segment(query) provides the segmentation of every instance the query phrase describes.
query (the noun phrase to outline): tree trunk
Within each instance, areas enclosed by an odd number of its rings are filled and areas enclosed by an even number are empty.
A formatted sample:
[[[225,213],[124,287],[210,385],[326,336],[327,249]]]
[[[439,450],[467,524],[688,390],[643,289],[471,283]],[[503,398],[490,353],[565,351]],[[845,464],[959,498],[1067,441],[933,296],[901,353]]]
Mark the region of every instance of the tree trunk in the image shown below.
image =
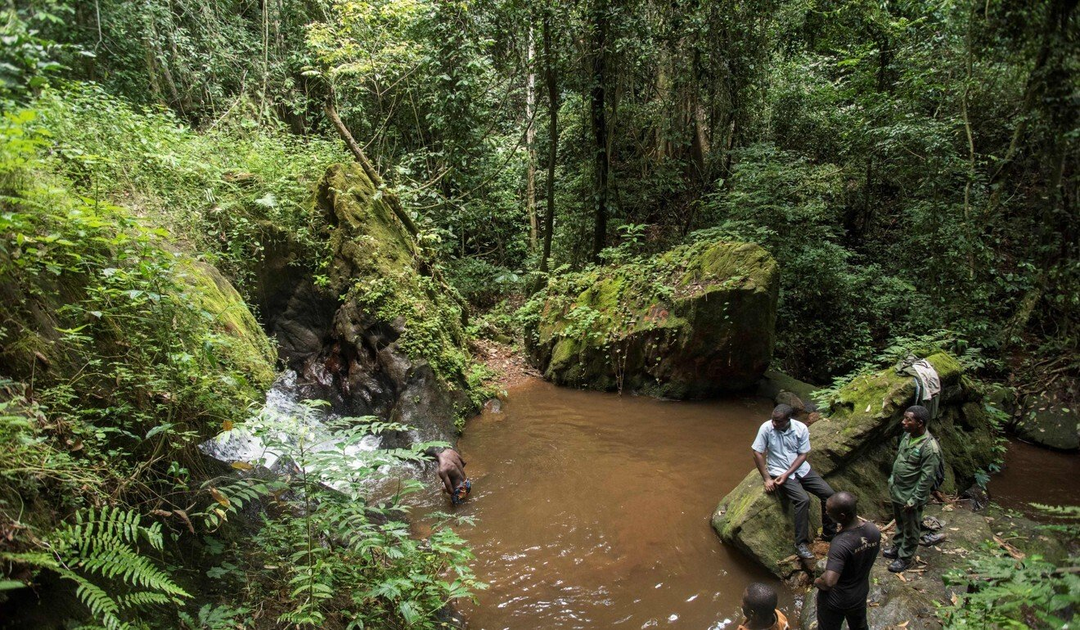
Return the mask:
[[[549,117],[548,128],[549,132],[546,189],[546,211],[544,219],[543,251],[540,266],[540,272],[547,272],[551,248],[555,210],[554,181],[558,142],[558,97],[556,75],[553,57],[551,25],[552,17],[549,10],[545,15],[543,23],[543,44],[545,64],[544,74],[547,91]]]
[[[591,60],[592,71],[590,95],[591,124],[594,142],[595,192],[596,197],[592,256],[595,262],[606,241],[608,200],[608,176],[609,164],[607,144],[608,136],[606,113],[606,42],[608,23],[606,0],[595,0],[592,12],[593,41]]]
[[[535,55],[535,46],[532,26],[530,25],[527,36],[527,64],[526,115],[527,123],[526,136],[527,158],[526,206],[530,225],[530,250],[535,253],[538,243],[538,219],[536,209],[536,192],[535,188],[536,172],[536,160],[534,115],[536,104],[535,71],[533,66]]]
[[[1054,40],[1059,29],[1064,34],[1070,20],[1070,15],[1078,5],[1077,0],[1057,0],[1049,4],[1039,50],[1025,88],[1024,100],[1018,117],[1019,121],[1012,135],[1008,148],[991,175],[988,183],[992,190],[991,198],[983,217],[990,217],[997,212],[1005,186],[1000,181],[1018,154],[1025,136],[1030,115],[1036,104],[1038,94],[1045,90],[1046,74],[1045,68],[1050,58]]]

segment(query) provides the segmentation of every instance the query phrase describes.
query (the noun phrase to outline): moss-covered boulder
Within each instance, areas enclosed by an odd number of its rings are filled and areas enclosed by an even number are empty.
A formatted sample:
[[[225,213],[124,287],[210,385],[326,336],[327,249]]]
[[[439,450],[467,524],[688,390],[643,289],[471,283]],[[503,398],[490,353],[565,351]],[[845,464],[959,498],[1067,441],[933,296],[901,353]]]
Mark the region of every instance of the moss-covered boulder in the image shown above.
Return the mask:
[[[203,262],[187,258],[180,258],[176,267],[176,278],[191,289],[187,294],[193,305],[206,314],[211,328],[226,340],[218,346],[220,355],[246,375],[256,392],[252,399],[260,399],[275,377],[276,349],[235,287],[214,267]]]
[[[58,186],[48,189],[49,211],[12,215],[0,252],[0,300],[6,305],[0,327],[0,380],[26,384],[29,400],[44,403],[53,415],[67,418],[60,425],[92,419],[102,429],[102,444],[115,440],[130,450],[145,442],[147,432],[164,425],[190,436],[208,437],[218,432],[223,422],[244,420],[250,406],[261,402],[275,375],[275,348],[235,288],[216,268],[177,248],[164,231],[133,220],[127,209],[103,204],[99,210]],[[26,259],[15,242],[35,243],[44,231],[57,246],[39,249],[38,257]]]
[[[1080,448],[1080,409],[1052,395],[1044,394],[1028,397],[1025,401],[1024,407],[1012,428],[1017,436],[1026,441],[1057,450],[1074,451]]]
[[[676,248],[654,260],[633,262],[556,277],[534,301],[537,311],[534,323],[526,336],[531,358],[549,380],[561,385],[636,392],[668,398],[694,398],[751,387],[766,369],[772,357],[779,278],[778,264],[767,251],[751,243],[705,242]]]
[[[275,260],[268,263],[286,274],[260,279],[259,301],[266,305],[269,329],[280,340],[282,357],[298,374],[302,396],[330,400],[338,412],[355,416],[373,415],[415,426],[419,434],[408,439],[451,440],[456,436],[455,424],[477,408],[478,372],[468,351],[463,306],[451,288],[426,266],[412,238],[395,215],[384,196],[358,166],[341,164],[329,167],[319,183],[314,198],[314,214],[330,247],[324,270],[290,271],[287,261],[296,258],[281,242],[275,245]]]
[[[901,430],[900,422],[904,409],[914,403],[915,386],[912,377],[899,375],[892,368],[858,377],[837,393],[831,416],[810,426],[811,449],[809,463],[837,490],[847,490],[857,495],[863,516],[885,518],[891,512],[887,484]],[[927,358],[938,372],[943,386],[940,416],[931,423],[930,430],[941,442],[947,463],[944,490],[949,493],[964,489],[974,480],[976,472],[993,461],[995,440],[992,427],[977,388],[965,379],[958,361],[943,353],[936,353]],[[765,494],[758,472],[752,470],[737,487],[721,500],[712,517],[712,525],[724,542],[735,546],[778,575],[785,578],[799,568],[793,563],[783,561],[793,555],[791,512],[778,495]]]

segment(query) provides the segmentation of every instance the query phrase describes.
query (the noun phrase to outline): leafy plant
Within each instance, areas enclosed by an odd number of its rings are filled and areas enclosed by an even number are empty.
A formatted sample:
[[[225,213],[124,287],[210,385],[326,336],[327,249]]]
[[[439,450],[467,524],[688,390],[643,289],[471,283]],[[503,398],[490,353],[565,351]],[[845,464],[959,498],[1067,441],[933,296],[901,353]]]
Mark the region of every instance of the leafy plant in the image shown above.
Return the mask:
[[[956,572],[947,577],[948,583],[967,587],[967,592],[958,596],[955,602],[939,609],[938,613],[946,628],[1038,628],[1055,629],[1067,627],[1080,600],[1080,577],[1072,569],[1077,559],[1073,558],[1069,566],[1059,567],[1038,556],[1017,560],[993,546],[988,546],[970,565],[966,572]]]
[[[52,570],[76,584],[76,594],[97,621],[109,630],[128,630],[139,612],[155,605],[178,604],[191,595],[173,581],[167,570],[156,565],[139,546],[140,542],[148,545],[150,551],[163,551],[162,523],[145,524],[141,515],[134,511],[106,506],[99,509],[89,508],[76,512],[73,523],[66,524],[55,532],[53,540],[48,544],[48,553],[0,553],[1,559]]]
[[[971,560],[966,570],[949,572],[945,577],[946,584],[964,588],[950,604],[938,608],[938,614],[946,628],[1037,628],[1056,629],[1069,627],[1080,604],[1080,577],[1077,573],[1078,558],[1072,554],[1062,562],[1053,563],[1039,555],[1023,557],[1008,553],[998,545],[987,542],[982,551]],[[1059,522],[1040,527],[1071,544],[1080,537],[1080,506],[1050,506],[1032,503],[1034,507]]]
[[[410,430],[404,425],[372,419],[343,418],[330,420],[310,405],[294,415],[262,415],[245,426],[291,471],[283,486],[264,498],[273,502],[254,541],[255,553],[243,561],[262,563],[257,580],[271,590],[280,581],[288,586],[280,602],[279,622],[301,626],[320,625],[332,620],[357,629],[394,620],[410,627],[435,628],[435,614],[453,599],[471,597],[471,590],[485,586],[476,580],[467,564],[472,556],[452,529],[437,525],[427,540],[416,540],[411,534],[398,499],[420,488],[415,480],[404,480],[387,499],[371,500],[379,480],[391,473],[400,476],[406,463],[424,460],[424,450],[436,444],[418,444],[406,449],[371,449],[372,436]],[[238,504],[222,492],[213,501],[227,512],[237,511]]]

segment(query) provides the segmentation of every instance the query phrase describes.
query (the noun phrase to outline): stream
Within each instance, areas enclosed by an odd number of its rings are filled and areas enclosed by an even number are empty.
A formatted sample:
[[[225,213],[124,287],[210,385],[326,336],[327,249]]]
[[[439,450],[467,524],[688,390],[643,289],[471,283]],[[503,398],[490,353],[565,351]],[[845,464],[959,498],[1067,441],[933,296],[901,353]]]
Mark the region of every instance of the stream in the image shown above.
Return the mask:
[[[434,513],[449,511],[473,520],[454,527],[473,549],[475,574],[490,587],[477,593],[477,602],[458,605],[472,630],[606,628],[657,628],[732,629],[741,621],[740,596],[747,583],[764,580],[780,593],[780,606],[795,623],[801,603],[772,575],[719,541],[708,520],[716,504],[754,468],[749,447],[757,429],[773,408],[770,400],[748,396],[703,402],[677,402],[561,388],[535,378],[511,390],[507,400],[470,421],[458,445],[474,487],[468,502],[453,509],[433,474],[406,465],[385,479],[376,495],[394,486],[396,475],[423,477],[425,491],[407,497],[417,535],[426,536]],[[1028,502],[1080,505],[1080,484],[1070,483],[1080,472],[1080,459],[1073,453],[1059,453],[1011,440],[1004,471],[990,480],[989,491],[996,502],[1038,518]],[[304,417],[317,450],[322,419],[296,402],[295,375],[285,372],[269,394],[263,417]],[[272,469],[278,454],[250,435],[236,433],[203,445],[204,452],[225,461],[263,459]],[[379,439],[369,436],[353,447],[355,456],[363,460],[378,454]]]
[[[478,605],[462,607],[472,629],[607,628],[735,628],[741,620],[740,599],[745,585],[755,580],[770,582],[781,592],[781,608],[791,611],[794,602],[779,581],[732,550],[721,545],[708,520],[719,499],[739,483],[753,466],[749,444],[773,406],[768,400],[750,397],[690,403],[571,390],[535,380],[513,390],[499,412],[488,411],[470,422],[458,446],[474,484],[471,498],[455,512],[475,518],[475,525],[456,528],[474,549],[476,575],[491,587],[478,593]],[[432,483],[432,491],[420,498],[418,513],[450,507]]]
[[[991,478],[988,487],[992,500],[1004,507],[1013,509],[1035,520],[1047,520],[1046,516],[1031,506],[1031,501],[1047,505],[1080,505],[1080,484],[1076,481],[1080,476],[1080,456],[1076,453],[1058,452],[1013,439],[1009,443],[1003,471]]]

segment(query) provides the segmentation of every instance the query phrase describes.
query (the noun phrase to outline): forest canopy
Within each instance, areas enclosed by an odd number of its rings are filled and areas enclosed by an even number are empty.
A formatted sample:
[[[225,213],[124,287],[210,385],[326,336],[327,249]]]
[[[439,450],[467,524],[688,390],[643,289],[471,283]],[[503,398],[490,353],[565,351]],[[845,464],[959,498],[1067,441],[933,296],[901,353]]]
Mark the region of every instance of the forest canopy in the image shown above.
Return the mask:
[[[464,296],[489,305],[527,285],[534,274],[598,262],[611,247],[622,256],[656,253],[704,229],[762,243],[785,263],[778,364],[799,376],[820,380],[851,370],[899,337],[945,329],[1003,361],[1015,354],[1075,354],[1077,290],[1077,18],[1072,0],[1017,2],[621,2],[605,0],[572,3],[246,0],[214,2],[20,2],[5,11],[4,94],[9,101],[28,102],[47,82],[90,81],[136,105],[165,106],[193,129],[212,129],[231,119],[313,140],[336,136],[325,107],[329,103],[392,189],[400,195]]]

